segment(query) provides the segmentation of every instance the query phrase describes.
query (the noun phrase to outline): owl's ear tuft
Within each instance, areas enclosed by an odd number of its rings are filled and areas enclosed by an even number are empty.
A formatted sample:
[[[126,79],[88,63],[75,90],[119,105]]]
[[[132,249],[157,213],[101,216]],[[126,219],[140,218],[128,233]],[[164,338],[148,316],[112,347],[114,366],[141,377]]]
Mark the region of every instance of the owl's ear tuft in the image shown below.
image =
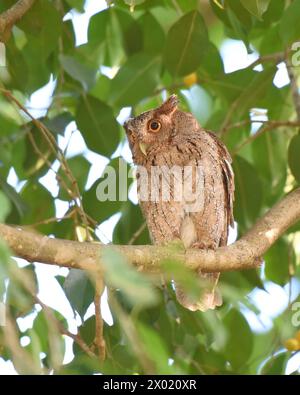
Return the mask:
[[[177,95],[173,94],[160,106],[158,110],[159,112],[164,114],[169,115],[173,114],[177,109],[177,108],[179,101],[177,97]]]

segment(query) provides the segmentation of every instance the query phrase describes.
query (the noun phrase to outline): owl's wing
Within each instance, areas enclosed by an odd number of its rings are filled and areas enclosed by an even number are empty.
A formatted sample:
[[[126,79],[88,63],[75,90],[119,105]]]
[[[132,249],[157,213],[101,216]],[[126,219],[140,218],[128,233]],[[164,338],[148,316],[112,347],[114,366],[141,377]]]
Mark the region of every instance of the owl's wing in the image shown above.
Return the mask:
[[[202,130],[193,140],[193,145],[195,148],[193,155],[190,159],[189,165],[198,166],[202,169],[202,184],[197,184],[197,195],[203,203],[202,209],[186,214],[191,218],[196,229],[197,237],[197,244],[199,248],[217,248],[218,246],[227,244],[228,232],[229,225],[233,225],[234,176],[231,166],[232,161],[229,153],[225,146],[214,133]]]
[[[224,187],[226,192],[227,202],[227,207],[228,227],[229,225],[233,226],[234,222],[233,210],[234,194],[235,190],[234,179],[234,175],[231,164],[232,163],[232,159],[226,147],[220,139],[212,132],[208,130],[209,135],[213,138],[218,148],[219,152],[219,157],[220,165],[222,169],[224,181]]]

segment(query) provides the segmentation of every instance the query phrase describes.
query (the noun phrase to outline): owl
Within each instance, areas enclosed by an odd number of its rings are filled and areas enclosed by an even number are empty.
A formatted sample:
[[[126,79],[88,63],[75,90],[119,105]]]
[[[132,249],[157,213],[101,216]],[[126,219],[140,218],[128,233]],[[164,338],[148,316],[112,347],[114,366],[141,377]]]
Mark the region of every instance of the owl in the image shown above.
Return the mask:
[[[137,174],[139,202],[148,227],[153,244],[164,244],[171,241],[180,239],[186,248],[211,249],[216,249],[227,244],[229,226],[233,224],[234,179],[229,152],[215,134],[202,128],[192,114],[181,111],[178,107],[178,100],[176,95],[172,95],[159,107],[148,111],[126,121],[124,126],[132,154],[133,161],[137,166]],[[222,298],[217,286],[220,273],[206,273],[199,271],[197,275],[202,285],[201,291],[196,298],[186,294],[179,284],[175,284],[176,296],[179,303],[191,311],[206,311],[222,304]]]

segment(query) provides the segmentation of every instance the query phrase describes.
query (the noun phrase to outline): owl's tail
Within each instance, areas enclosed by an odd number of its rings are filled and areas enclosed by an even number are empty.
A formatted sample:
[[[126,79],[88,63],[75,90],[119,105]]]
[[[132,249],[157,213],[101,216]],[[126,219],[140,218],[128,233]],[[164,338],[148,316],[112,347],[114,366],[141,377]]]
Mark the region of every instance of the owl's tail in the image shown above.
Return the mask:
[[[209,309],[215,309],[215,307],[222,305],[222,297],[217,285],[220,273],[199,273],[200,280],[203,284],[203,288],[201,290],[201,295],[197,298],[193,298],[185,293],[182,289],[178,284],[175,285],[176,295],[178,302],[184,307],[191,311],[195,311],[199,310],[203,312]]]

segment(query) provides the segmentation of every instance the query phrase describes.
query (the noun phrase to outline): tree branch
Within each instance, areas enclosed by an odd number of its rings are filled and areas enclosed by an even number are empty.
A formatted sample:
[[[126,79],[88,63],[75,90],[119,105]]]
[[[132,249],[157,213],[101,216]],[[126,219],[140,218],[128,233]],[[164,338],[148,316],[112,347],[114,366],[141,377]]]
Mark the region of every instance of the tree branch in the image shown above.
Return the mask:
[[[16,22],[24,16],[27,11],[31,8],[35,1],[36,0],[20,0],[9,9],[0,14],[0,41],[6,42],[9,37],[11,29]]]
[[[277,128],[284,127],[284,126],[291,127],[300,128],[300,121],[271,121],[273,120],[267,121],[259,121],[255,120],[255,121],[251,120],[251,123],[260,123],[264,124],[256,133],[252,134],[239,144],[231,151],[231,155],[233,156],[237,154],[244,146],[252,142],[266,132],[274,130]],[[242,123],[243,122],[238,123],[241,125]],[[234,126],[230,128],[237,127],[235,126]]]
[[[269,54],[262,56],[257,59],[247,67],[252,69],[257,66],[267,62],[274,62],[277,64],[284,61],[285,57],[285,53],[283,52],[276,52],[278,53]]]
[[[43,263],[72,268],[78,268],[90,271],[95,271],[101,269],[101,254],[108,248],[114,248],[126,257],[128,261],[142,271],[159,273],[160,263],[166,259],[173,259],[185,262],[186,266],[195,270],[200,269],[204,272],[212,272],[240,270],[252,268],[259,266],[263,255],[287,229],[300,220],[300,187],[289,194],[271,209],[240,239],[233,244],[225,247],[220,247],[216,251],[208,250],[189,249],[180,253],[167,246],[161,246],[143,245],[139,246],[131,245],[117,245],[113,246],[87,242],[82,243],[73,241],[51,238],[3,224],[0,225],[0,237],[4,239],[15,255],[31,262],[37,261]]]

